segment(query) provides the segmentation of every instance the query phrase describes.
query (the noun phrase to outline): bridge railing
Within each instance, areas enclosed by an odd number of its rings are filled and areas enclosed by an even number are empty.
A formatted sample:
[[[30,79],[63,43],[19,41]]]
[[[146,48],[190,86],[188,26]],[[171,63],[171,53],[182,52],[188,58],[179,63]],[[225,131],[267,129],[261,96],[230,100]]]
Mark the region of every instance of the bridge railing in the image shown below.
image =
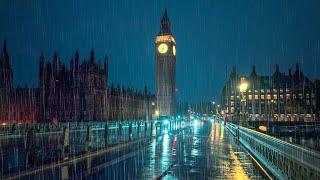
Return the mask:
[[[103,121],[83,122],[59,122],[57,127],[55,127],[50,123],[27,124],[7,125],[0,125],[0,136],[13,135],[24,135],[27,131],[27,130],[31,128],[35,130],[35,132],[40,133],[46,133],[60,131],[64,130],[62,129],[66,127],[67,127],[71,130],[75,130],[86,129],[89,125],[95,129],[98,128],[104,128],[106,124],[110,125],[114,125],[118,123],[127,124],[131,122],[132,123],[146,121],[142,119],[137,119],[135,120],[129,120],[109,121]]]
[[[320,153],[316,151],[307,148],[292,144],[265,134],[246,128],[242,127],[229,123],[228,123],[227,127],[233,135],[237,137],[239,140],[248,150],[251,153],[274,174],[275,177],[280,178],[299,178],[308,177],[311,179],[320,179]]]

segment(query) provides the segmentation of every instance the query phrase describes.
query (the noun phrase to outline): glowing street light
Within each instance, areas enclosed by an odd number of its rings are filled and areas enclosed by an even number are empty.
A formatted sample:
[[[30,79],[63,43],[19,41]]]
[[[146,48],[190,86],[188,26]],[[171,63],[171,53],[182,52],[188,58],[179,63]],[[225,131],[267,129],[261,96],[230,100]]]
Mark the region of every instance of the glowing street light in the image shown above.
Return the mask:
[[[159,116],[160,113],[159,110],[156,110],[155,113],[156,116]]]
[[[242,82],[239,86],[240,93],[241,92],[246,92],[248,88],[248,83],[246,82]]]

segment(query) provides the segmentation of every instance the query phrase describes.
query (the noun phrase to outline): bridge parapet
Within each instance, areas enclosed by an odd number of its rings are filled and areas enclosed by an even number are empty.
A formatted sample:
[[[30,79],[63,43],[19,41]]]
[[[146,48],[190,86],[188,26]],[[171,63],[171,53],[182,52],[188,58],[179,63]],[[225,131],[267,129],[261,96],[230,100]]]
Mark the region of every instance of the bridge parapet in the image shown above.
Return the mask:
[[[310,179],[320,179],[320,153],[303,147],[288,143],[284,141],[262,133],[253,130],[228,123],[227,128],[232,134],[238,138],[241,144],[273,174],[276,178],[281,179],[301,179],[305,178]]]

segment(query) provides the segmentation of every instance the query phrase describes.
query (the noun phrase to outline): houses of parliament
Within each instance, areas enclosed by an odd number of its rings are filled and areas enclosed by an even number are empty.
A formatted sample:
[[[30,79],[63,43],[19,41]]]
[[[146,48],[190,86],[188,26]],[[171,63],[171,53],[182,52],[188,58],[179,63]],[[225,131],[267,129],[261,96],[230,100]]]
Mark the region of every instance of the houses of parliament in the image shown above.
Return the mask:
[[[0,59],[0,124],[10,124],[51,122],[53,119],[59,122],[82,121],[96,121],[111,120],[132,119],[149,118],[154,110],[155,102],[155,97],[146,89],[138,91],[132,88],[128,88],[112,85],[108,87],[108,58],[105,57],[103,63],[98,62],[96,58],[93,50],[91,50],[88,59],[81,60],[77,49],[68,67],[64,64],[55,52],[51,60],[46,60],[42,54],[39,59],[39,83],[38,87],[13,87],[13,71],[10,62],[10,57],[8,51],[7,42],[5,39]]]

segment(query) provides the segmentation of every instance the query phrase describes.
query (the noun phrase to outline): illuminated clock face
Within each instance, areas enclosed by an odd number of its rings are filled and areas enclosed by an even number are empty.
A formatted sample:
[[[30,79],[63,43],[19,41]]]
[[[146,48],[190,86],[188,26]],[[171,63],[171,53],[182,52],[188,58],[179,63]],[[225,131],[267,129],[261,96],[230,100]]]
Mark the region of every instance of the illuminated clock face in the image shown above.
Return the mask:
[[[158,52],[162,54],[166,53],[168,49],[168,48],[167,44],[163,43],[159,45],[158,48]]]
[[[177,47],[173,46],[173,55],[176,56],[176,48]]]

